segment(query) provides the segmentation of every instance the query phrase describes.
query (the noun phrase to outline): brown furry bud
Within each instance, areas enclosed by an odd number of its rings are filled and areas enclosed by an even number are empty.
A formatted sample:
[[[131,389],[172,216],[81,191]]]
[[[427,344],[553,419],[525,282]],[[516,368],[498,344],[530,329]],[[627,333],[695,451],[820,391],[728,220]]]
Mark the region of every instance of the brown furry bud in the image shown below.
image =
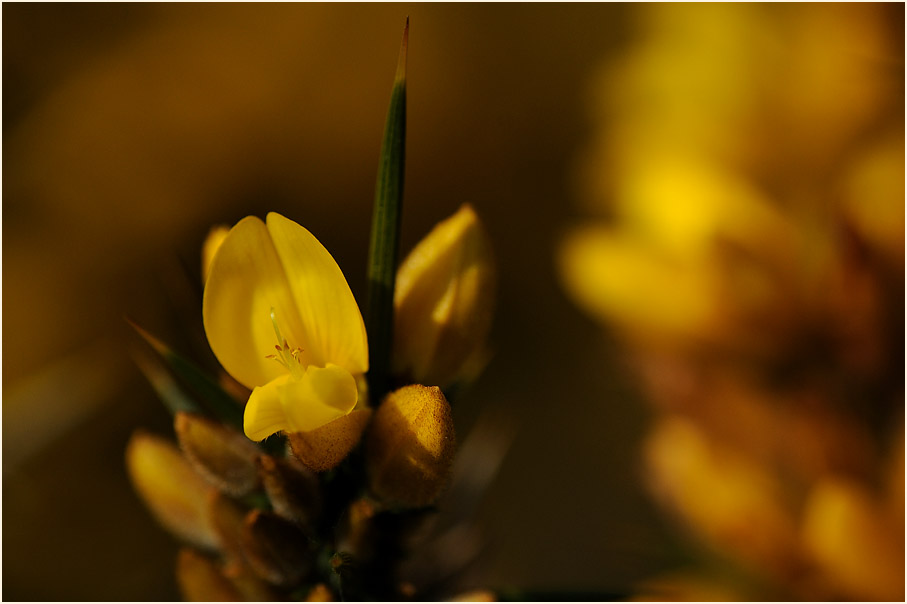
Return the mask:
[[[455,452],[455,438],[450,406],[439,388],[411,384],[388,395],[376,413],[367,443],[368,466],[371,487],[375,494],[389,503],[411,507],[428,506],[438,497],[447,480]]]

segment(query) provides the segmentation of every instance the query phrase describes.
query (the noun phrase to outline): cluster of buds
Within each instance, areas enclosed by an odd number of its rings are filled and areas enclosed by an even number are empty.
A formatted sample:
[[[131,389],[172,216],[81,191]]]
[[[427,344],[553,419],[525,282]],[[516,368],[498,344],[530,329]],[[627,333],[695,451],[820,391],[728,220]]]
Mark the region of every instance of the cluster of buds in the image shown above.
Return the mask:
[[[473,209],[467,205],[436,227],[401,264],[395,299],[394,389],[380,401],[370,401],[364,375],[352,379],[353,403],[323,421],[296,418],[297,410],[287,409],[273,435],[267,438],[252,403],[267,411],[268,386],[255,386],[245,410],[244,435],[239,425],[201,412],[201,406],[175,406],[174,427],[176,442],[141,431],[134,434],[125,455],[133,486],[160,524],[185,544],[177,559],[177,582],[186,600],[308,600],[365,599],[369,600],[434,599],[451,595],[443,572],[434,572],[432,582],[405,575],[403,564],[418,542],[419,532],[449,481],[456,448],[452,411],[444,390],[475,377],[477,360],[484,354],[493,303],[495,278],[489,242]],[[281,365],[292,374],[278,377],[279,405],[305,403],[310,388],[315,394],[347,392],[342,366],[318,358],[317,342],[299,347],[288,344],[275,321]],[[208,311],[209,297],[224,295],[215,281],[222,278],[240,235],[214,229],[203,252],[203,270],[206,280],[206,329],[216,354],[230,374],[249,387],[241,371],[233,371],[224,346],[215,334],[218,309]],[[146,371],[161,393],[172,393],[176,384],[160,371]],[[222,391],[248,392],[226,374],[221,377]]]

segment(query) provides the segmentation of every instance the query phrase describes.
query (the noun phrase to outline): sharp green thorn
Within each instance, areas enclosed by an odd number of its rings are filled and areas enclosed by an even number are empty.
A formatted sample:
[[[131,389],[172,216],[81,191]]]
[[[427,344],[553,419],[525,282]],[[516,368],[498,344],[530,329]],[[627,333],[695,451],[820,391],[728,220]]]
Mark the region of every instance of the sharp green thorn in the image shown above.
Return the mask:
[[[366,323],[369,345],[369,388],[375,404],[379,404],[388,387],[392,346],[394,310],[393,302],[399,247],[399,234],[402,209],[405,155],[406,107],[406,87],[405,78],[409,23],[407,18],[402,40],[380,154],[373,213],[368,272],[368,303],[366,315]]]

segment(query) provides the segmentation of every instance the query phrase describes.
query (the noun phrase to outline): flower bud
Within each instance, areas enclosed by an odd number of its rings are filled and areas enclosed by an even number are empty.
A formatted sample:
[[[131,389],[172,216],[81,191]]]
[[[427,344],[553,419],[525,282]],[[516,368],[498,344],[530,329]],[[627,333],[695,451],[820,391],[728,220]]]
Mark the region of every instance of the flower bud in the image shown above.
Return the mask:
[[[135,489],[161,525],[180,538],[206,549],[216,549],[220,541],[211,525],[208,510],[208,495],[214,488],[193,470],[177,448],[167,440],[140,431],[134,433],[126,449],[126,466]]]
[[[373,531],[373,520],[377,512],[376,505],[372,499],[363,497],[352,502],[343,517],[343,522],[339,530],[338,549],[351,553],[361,558],[366,558],[371,554],[370,547],[375,541]]]
[[[303,432],[294,432],[288,433],[290,446],[295,456],[310,469],[319,472],[334,468],[347,456],[358,443],[371,415],[371,409],[363,409],[353,411],[347,415],[338,418],[314,430]]]
[[[258,483],[258,474],[255,461],[261,451],[242,434],[223,425],[199,415],[181,412],[176,414],[174,424],[176,434],[185,457],[193,465],[197,472],[223,492],[233,496],[242,496],[256,487]]]
[[[262,454],[258,460],[259,470],[265,490],[276,514],[295,523],[308,532],[313,531],[322,507],[322,498],[317,477],[298,460],[290,458],[277,458]]]
[[[394,372],[414,382],[446,386],[468,373],[474,359],[481,354],[491,324],[496,277],[490,242],[476,214],[468,204],[464,204],[457,213],[440,223],[417,245],[400,266],[397,276],[395,294]]]
[[[209,522],[218,539],[220,552],[227,563],[240,563],[244,561],[241,549],[242,534],[247,510],[234,500],[214,488],[208,494],[208,512]]]
[[[313,567],[314,557],[310,551],[308,539],[296,525],[272,513],[253,509],[246,518],[242,538],[242,551],[248,563],[261,578],[272,584],[282,586],[292,586],[297,584],[309,574]]]
[[[389,503],[412,507],[419,507],[431,504],[439,495],[447,480],[455,452],[454,427],[449,404],[439,388],[411,384],[388,395],[376,412],[367,442],[368,468],[371,487],[375,494]]]

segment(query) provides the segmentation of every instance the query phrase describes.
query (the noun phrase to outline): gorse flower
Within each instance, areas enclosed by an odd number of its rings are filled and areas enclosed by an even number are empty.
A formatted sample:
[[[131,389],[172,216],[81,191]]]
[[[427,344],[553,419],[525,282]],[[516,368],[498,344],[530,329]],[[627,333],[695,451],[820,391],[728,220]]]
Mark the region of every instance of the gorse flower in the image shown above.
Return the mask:
[[[204,327],[212,350],[228,374],[253,391],[245,408],[244,431],[250,439],[258,441],[279,431],[309,432],[350,413],[360,400],[357,379],[369,369],[366,333],[360,310],[339,267],[329,253],[307,229],[278,214],[270,212],[265,223],[254,217],[243,218],[226,236],[213,259],[205,287],[203,306]]]
[[[139,432],[127,448],[127,466],[136,490],[162,525],[188,544],[178,556],[176,575],[183,597],[200,601],[374,601],[431,600],[448,595],[480,550],[475,544],[448,544],[448,532],[472,534],[469,500],[484,489],[492,473],[481,472],[478,480],[451,485],[451,498],[467,507],[440,534],[423,523],[452,478],[456,441],[452,409],[441,386],[464,383],[475,376],[491,318],[494,278],[490,246],[476,214],[467,206],[437,227],[398,270],[397,253],[404,155],[406,26],[379,165],[368,268],[370,356],[364,319],[341,270],[326,249],[302,226],[277,214],[242,219],[233,228],[215,227],[207,237],[202,254],[204,326],[209,344],[224,370],[250,391],[211,375],[141,328],[132,324],[170,371],[149,360],[139,364],[173,416],[178,445]],[[285,437],[255,444],[280,431]],[[487,591],[466,595],[488,599]],[[395,276],[401,287],[395,301]]]

